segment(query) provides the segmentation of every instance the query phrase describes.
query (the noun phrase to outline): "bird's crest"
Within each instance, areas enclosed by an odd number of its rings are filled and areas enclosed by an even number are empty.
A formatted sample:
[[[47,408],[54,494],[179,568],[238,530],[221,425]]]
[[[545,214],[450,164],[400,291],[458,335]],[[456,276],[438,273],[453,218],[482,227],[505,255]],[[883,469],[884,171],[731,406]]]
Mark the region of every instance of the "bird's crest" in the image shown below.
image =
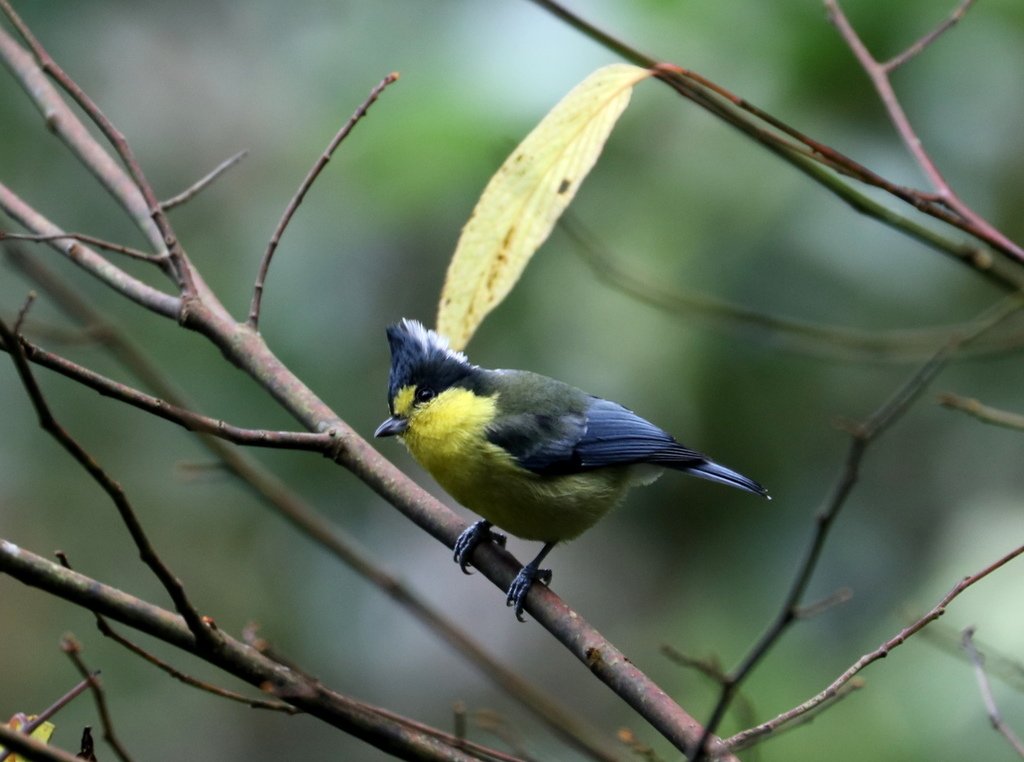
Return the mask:
[[[447,339],[434,331],[426,328],[418,321],[404,318],[386,329],[392,356],[388,396],[389,402],[393,401],[398,391],[404,387],[428,381],[436,386],[438,391],[449,386],[475,367],[462,352],[451,349]]]

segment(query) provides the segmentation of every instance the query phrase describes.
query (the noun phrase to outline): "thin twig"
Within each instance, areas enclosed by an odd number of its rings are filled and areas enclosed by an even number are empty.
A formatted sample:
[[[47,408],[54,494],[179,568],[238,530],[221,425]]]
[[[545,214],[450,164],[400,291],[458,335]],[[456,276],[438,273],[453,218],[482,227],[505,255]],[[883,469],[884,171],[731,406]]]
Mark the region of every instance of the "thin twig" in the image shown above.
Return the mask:
[[[18,727],[18,731],[26,736],[30,735],[33,731],[51,718],[65,706],[88,689],[90,685],[88,676],[51,705],[28,721]],[[0,747],[0,762],[7,760],[16,750]],[[4,727],[3,723],[0,723],[0,727]]]
[[[774,343],[784,349],[809,355],[848,358],[852,357],[904,361],[917,360],[931,355],[936,345],[953,333],[972,330],[970,324],[947,325],[928,328],[874,332],[856,330],[844,326],[819,324],[757,310],[700,293],[668,289],[655,278],[641,276],[635,263],[620,264],[569,210],[559,221],[559,227],[575,244],[574,248],[600,281],[640,302],[671,314],[699,315],[725,324],[752,328],[770,333]],[[1004,351],[1014,349],[1024,343],[1024,334],[1014,341],[991,346],[979,351]]]
[[[939,396],[939,401],[943,406],[965,412],[983,422],[1019,431],[1024,430],[1024,415],[985,405],[976,399],[964,397],[950,393],[944,393]]]
[[[159,579],[201,646],[215,648],[220,637],[217,630],[208,626],[189,601],[182,584],[162,561],[147,537],[122,487],[105,472],[102,468],[55,419],[34,377],[20,338],[11,332],[4,321],[0,320],[0,339],[11,357],[21,381],[36,411],[41,428],[53,437],[86,471],[111,499],[130,534],[143,560]]]
[[[278,431],[243,428],[181,408],[97,373],[22,339],[17,344],[27,360],[58,373],[102,394],[179,425],[188,430],[216,436],[236,444],[258,447],[319,452],[330,455],[337,446],[330,433],[317,434],[308,432]],[[6,336],[0,333],[4,340],[0,349],[11,351]]]
[[[978,572],[962,579],[927,613],[886,641],[873,651],[862,656],[824,690],[807,701],[767,722],[741,732],[723,741],[723,746],[735,751],[748,747],[762,737],[775,732],[780,728],[834,698],[840,690],[868,665],[889,655],[893,650],[944,614],[949,604],[964,591],[1024,553],[1024,544],[1004,555]]]
[[[969,627],[964,630],[962,638],[962,646],[973,666],[981,695],[992,727],[1005,738],[1009,744],[1020,757],[1024,758],[1024,744],[1014,731],[1005,721],[995,699],[984,665],[984,657],[977,649],[973,641],[974,627]]]
[[[97,673],[90,672],[86,667],[81,655],[81,647],[77,640],[71,635],[67,635],[62,638],[61,648],[69,657],[81,675],[86,679],[93,694],[101,724],[103,729],[104,738],[122,762],[132,762],[131,757],[115,733],[105,696]]]
[[[49,242],[63,240],[73,240],[88,244],[106,250],[121,254],[133,259],[154,263],[160,263],[167,260],[166,255],[155,255],[130,247],[107,241],[97,237],[81,233],[35,234],[27,234],[13,233],[0,230],[0,241],[7,240],[18,240],[36,242]]]
[[[967,222],[985,239],[997,243],[1000,248],[1011,254],[1019,261],[1024,261],[1024,249],[1007,237],[965,203],[953,190],[923,146],[899,100],[890,82],[889,75],[891,69],[887,64],[879,62],[869,51],[840,7],[838,0],[823,0],[831,20],[870,79],[903,143],[931,184],[934,196]],[[929,42],[953,25],[950,23],[940,27],[933,35]],[[966,9],[961,7],[961,15]]]
[[[264,709],[292,714],[300,713],[299,709],[286,703],[274,700],[256,699],[201,681],[175,668],[116,631],[102,614],[93,611],[98,630],[102,634],[182,683],[225,699],[244,704],[252,708]],[[62,566],[67,569],[73,569],[64,551],[57,551],[55,555]]]
[[[977,321],[977,327],[968,334],[954,335],[939,350],[863,423],[851,429],[851,439],[844,465],[835,487],[816,518],[816,528],[806,555],[776,617],[740,663],[723,681],[721,693],[704,730],[710,736],[720,724],[739,686],[790,626],[798,620],[802,599],[811,580],[831,529],[859,478],[861,464],[868,447],[903,415],[944,367],[949,358],[961,347],[1019,310],[1022,305],[1019,297],[1010,297],[984,313]],[[703,746],[699,746],[693,762],[699,762],[704,751]]]
[[[953,26],[961,20],[973,4],[975,0],[963,0],[958,7],[944,20],[937,25],[934,29],[927,33],[910,45],[903,51],[882,64],[885,71],[890,73],[900,67],[919,54]]]
[[[160,202],[160,207],[166,212],[189,201],[248,155],[248,150],[242,150],[222,162],[210,172],[177,195]]]
[[[259,266],[253,292],[247,323],[253,330],[257,330],[265,281],[273,255],[287,226],[313,183],[330,160],[334,152],[364,116],[386,88],[399,78],[398,73],[391,73],[375,86],[364,101],[335,135],[309,171],[285,209],[271,237]]]
[[[195,298],[196,290],[190,263],[172,227],[124,134],[113,124],[85,91],[60,67],[11,6],[8,0],[0,0],[0,7],[32,51],[42,69],[59,84],[99,128],[121,158],[147,205],[150,217],[160,232],[162,239],[160,248],[166,250],[171,262],[181,295],[187,299]]]

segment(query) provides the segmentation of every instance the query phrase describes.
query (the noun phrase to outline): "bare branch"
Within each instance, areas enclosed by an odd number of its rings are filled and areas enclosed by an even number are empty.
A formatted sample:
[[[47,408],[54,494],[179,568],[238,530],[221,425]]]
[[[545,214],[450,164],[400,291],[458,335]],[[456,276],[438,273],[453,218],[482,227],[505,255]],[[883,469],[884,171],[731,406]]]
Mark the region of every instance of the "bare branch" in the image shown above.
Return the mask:
[[[43,711],[39,713],[32,719],[19,726],[18,732],[28,736],[37,728],[47,721],[78,696],[90,688],[90,681],[87,677]],[[8,759],[16,750],[9,748],[5,750],[0,745],[0,762]],[[4,727],[3,723],[0,723],[0,727]]]
[[[14,364],[20,379],[36,411],[41,428],[53,437],[97,483],[111,499],[130,534],[143,560],[155,574],[194,633],[198,642],[209,648],[215,647],[219,639],[217,631],[206,624],[189,601],[181,582],[162,561],[147,537],[122,487],[105,472],[99,465],[55,419],[33,375],[20,339],[12,333],[4,322],[0,319],[0,337]]]
[[[75,755],[44,743],[21,732],[9,728],[0,722],[0,749],[5,749],[7,754],[16,754],[20,757],[35,762],[82,762]]]
[[[1024,249],[1008,238],[960,199],[935,165],[912,126],[893,89],[889,78],[890,68],[874,58],[856,32],[843,12],[837,0],[823,0],[831,20],[870,79],[892,122],[904,144],[932,185],[935,196],[970,225],[983,239],[992,241],[1020,261],[1024,261]]]
[[[288,224],[310,188],[332,157],[334,152],[376,101],[384,90],[399,78],[398,73],[391,73],[373,88],[368,96],[331,140],[327,147],[311,168],[288,204],[272,235],[259,266],[247,323],[254,330],[258,330],[258,325],[264,284],[273,255]]]
[[[983,422],[1008,428],[1019,431],[1024,430],[1024,415],[988,406],[976,399],[964,397],[950,393],[944,393],[939,396],[939,401],[943,406],[965,412]]]
[[[159,203],[160,207],[166,212],[189,201],[247,156],[248,150],[242,150],[225,160],[210,172],[180,193]]]
[[[81,656],[81,646],[73,636],[67,635],[62,639],[61,648],[68,655],[81,675],[86,679],[93,694],[103,730],[104,738],[122,762],[132,762],[131,758],[115,733],[104,693],[97,673],[92,673],[87,669]]]
[[[1005,721],[995,700],[991,685],[984,667],[984,658],[977,649],[973,641],[974,627],[969,627],[964,630],[962,640],[962,646],[974,668],[980,691],[989,718],[993,728],[1005,738],[1008,743],[1020,757],[1024,759],[1024,744],[1014,731]]]
[[[859,478],[861,464],[868,447],[903,415],[944,367],[947,361],[959,348],[1015,313],[1023,306],[1019,297],[1008,297],[979,318],[977,328],[965,335],[954,335],[914,374],[862,424],[852,428],[846,460],[836,485],[816,519],[816,528],[805,557],[776,617],[737,667],[723,681],[720,695],[704,732],[710,734],[719,726],[738,687],[784,633],[800,616],[802,599],[813,576],[830,531]],[[704,749],[701,744],[693,762],[699,762]]]
[[[887,656],[897,647],[942,615],[953,600],[970,587],[1024,553],[1024,546],[1019,546],[980,571],[962,579],[927,613],[886,641],[873,651],[862,656],[823,691],[802,704],[769,721],[739,733],[723,741],[725,747],[735,751],[748,747],[764,736],[775,732],[783,726],[825,703],[834,699],[840,690],[868,665]]]
[[[196,295],[190,264],[155,194],[126,138],[81,87],[59,66],[12,8],[8,0],[0,0],[0,7],[31,49],[40,67],[56,81],[86,113],[109,141],[121,158],[146,204],[150,217],[160,232],[162,239],[161,250],[167,250],[182,296],[190,298]]]
[[[394,754],[415,759],[472,762],[491,756],[502,758],[499,753],[474,744],[465,752],[456,747],[456,739],[436,731],[429,733],[421,731],[418,724],[337,693],[265,657],[256,650],[224,634],[216,650],[202,648],[180,616],[45,559],[4,539],[0,539],[0,571],[26,584],[127,625],[201,658],[249,684],[271,693],[329,724]]]
[[[105,250],[116,252],[137,260],[160,264],[166,261],[166,255],[153,255],[134,248],[111,242],[86,234],[78,233],[42,234],[20,234],[0,230],[0,241],[7,240],[19,240],[35,242],[48,242],[69,239],[92,245]]]
[[[975,0],[962,0],[950,15],[934,28],[909,46],[903,51],[884,63],[883,68],[890,73],[906,63],[919,54],[947,31],[961,20],[973,4]]]

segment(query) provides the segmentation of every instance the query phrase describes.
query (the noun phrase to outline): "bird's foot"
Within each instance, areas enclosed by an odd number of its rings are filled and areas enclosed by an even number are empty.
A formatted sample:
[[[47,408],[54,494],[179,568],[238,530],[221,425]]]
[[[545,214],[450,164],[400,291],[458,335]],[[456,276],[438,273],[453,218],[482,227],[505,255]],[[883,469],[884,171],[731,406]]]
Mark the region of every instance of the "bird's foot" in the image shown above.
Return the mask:
[[[514,606],[515,616],[520,622],[524,622],[523,611],[526,597],[534,582],[538,581],[547,586],[553,577],[550,569],[538,569],[538,559],[525,565],[519,572],[513,581],[508,591],[506,601],[506,606]]]
[[[471,556],[476,547],[484,542],[491,541],[502,547],[506,545],[506,536],[491,530],[492,524],[485,520],[478,520],[461,533],[454,546],[454,559],[459,565],[462,571],[467,574],[472,573],[466,568]]]

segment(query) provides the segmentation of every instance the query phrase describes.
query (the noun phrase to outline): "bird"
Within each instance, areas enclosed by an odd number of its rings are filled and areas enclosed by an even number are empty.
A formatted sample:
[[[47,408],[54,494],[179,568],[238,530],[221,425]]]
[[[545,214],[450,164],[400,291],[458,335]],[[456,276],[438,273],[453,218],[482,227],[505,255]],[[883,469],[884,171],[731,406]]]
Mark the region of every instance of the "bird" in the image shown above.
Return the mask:
[[[539,567],[556,544],[576,538],[622,501],[629,488],[653,482],[667,468],[737,488],[770,499],[763,485],[683,445],[664,430],[618,403],[589,394],[562,381],[524,370],[488,369],[472,364],[464,353],[451,348],[448,340],[416,320],[402,319],[386,329],[391,355],[388,389],[389,416],[375,430],[375,437],[398,437],[414,458],[455,500],[481,517],[462,532],[454,546],[454,559],[465,574],[475,548],[486,541],[505,545],[505,536],[491,529],[495,526],[520,538],[544,543],[537,556],[521,568],[507,592],[506,601],[521,622],[528,592],[534,583],[550,584],[552,573]]]

